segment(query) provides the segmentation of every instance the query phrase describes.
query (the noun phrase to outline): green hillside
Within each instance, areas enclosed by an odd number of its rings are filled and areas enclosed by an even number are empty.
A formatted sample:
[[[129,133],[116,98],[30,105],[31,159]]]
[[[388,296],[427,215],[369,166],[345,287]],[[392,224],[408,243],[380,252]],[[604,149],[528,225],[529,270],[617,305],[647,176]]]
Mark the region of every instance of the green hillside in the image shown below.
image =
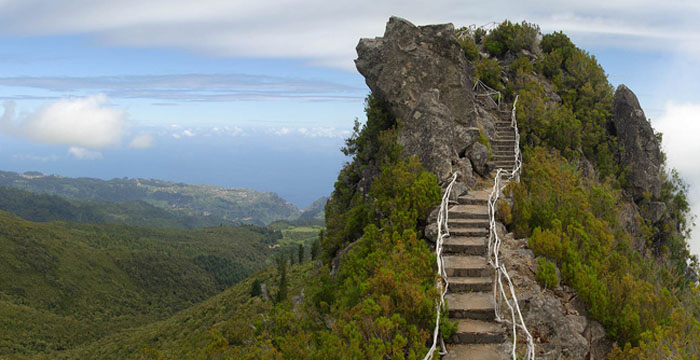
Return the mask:
[[[97,339],[118,330],[157,321],[214,295],[270,263],[272,251],[267,247],[282,237],[278,232],[254,226],[204,228],[190,231],[101,224],[35,223],[26,221],[4,212],[0,213],[0,292],[0,356],[30,355],[40,352],[72,348],[78,344]]]
[[[70,351],[53,353],[39,358],[56,359],[130,359],[145,358],[190,359],[237,358],[235,350],[227,349],[228,345],[244,344],[255,337],[255,323],[264,322],[269,312],[274,306],[273,302],[264,300],[262,295],[251,296],[251,287],[255,281],[266,285],[270,294],[274,296],[278,292],[279,273],[273,266],[255,274],[240,283],[209,299],[180,312],[165,320],[146,325],[139,328],[118,332],[113,335]],[[310,262],[288,268],[288,296],[297,296],[306,283],[312,278],[314,265]]]
[[[157,207],[142,201],[128,202],[116,202],[77,200],[70,200],[54,195],[34,193],[10,187],[0,187],[0,210],[6,211],[21,217],[26,220],[38,222],[59,221],[66,221],[82,223],[105,223],[189,229],[220,225],[227,221],[214,216],[194,216]]]
[[[278,219],[292,219],[299,216],[300,212],[295,206],[273,193],[263,193],[249,189],[227,188],[210,185],[196,185],[149,179],[113,179],[108,181],[90,178],[67,178],[55,175],[45,175],[34,171],[22,174],[0,171],[0,185],[17,188],[33,192],[56,195],[70,199],[115,202],[131,202],[142,201],[161,208],[175,212],[180,215],[199,216],[221,218],[228,222],[246,222],[262,225]]]

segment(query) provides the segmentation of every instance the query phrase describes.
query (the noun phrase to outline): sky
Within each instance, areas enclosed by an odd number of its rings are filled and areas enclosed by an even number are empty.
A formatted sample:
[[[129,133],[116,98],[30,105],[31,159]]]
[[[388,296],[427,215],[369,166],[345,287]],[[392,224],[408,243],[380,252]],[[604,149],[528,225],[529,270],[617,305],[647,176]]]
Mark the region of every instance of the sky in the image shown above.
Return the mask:
[[[418,25],[451,22],[457,26],[486,25],[506,19],[538,23],[544,33],[562,30],[579,46],[591,52],[605,68],[613,85],[625,84],[636,93],[654,128],[663,133],[669,167],[676,168],[689,184],[691,204],[696,215],[700,206],[700,162],[694,158],[700,153],[700,94],[700,2],[694,1],[482,1],[371,1],[263,0],[255,1],[215,0],[61,0],[0,0],[0,155],[0,169],[20,172],[34,170],[66,176],[113,177],[144,177],[274,191],[301,208],[330,193],[338,171],[346,160],[339,150],[351,130],[355,118],[363,119],[363,100],[369,89],[354,68],[355,48],[359,38],[381,36],[389,16],[401,16]],[[696,230],[691,245],[694,253],[700,253],[700,235]]]

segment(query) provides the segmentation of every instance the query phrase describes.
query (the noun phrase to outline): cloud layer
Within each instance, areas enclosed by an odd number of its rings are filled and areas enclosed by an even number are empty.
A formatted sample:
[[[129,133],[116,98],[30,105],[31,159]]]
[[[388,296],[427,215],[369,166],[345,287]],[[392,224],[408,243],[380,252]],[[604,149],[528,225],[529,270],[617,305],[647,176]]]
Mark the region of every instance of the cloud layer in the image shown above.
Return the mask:
[[[684,179],[690,183],[689,199],[693,213],[696,215],[700,214],[700,163],[696,157],[700,152],[700,143],[697,139],[697,134],[700,134],[700,104],[683,104],[667,103],[664,115],[654,122],[656,129],[663,133],[663,144],[667,157],[668,163],[671,167],[676,168]],[[693,253],[700,254],[700,231],[696,230],[692,233],[691,248]]]
[[[81,90],[93,93],[99,91],[113,98],[144,98],[160,100],[205,102],[212,101],[263,100],[301,100],[324,101],[357,101],[362,99],[367,91],[363,88],[358,88],[326,81],[263,75],[237,74],[167,74],[160,75],[95,76],[91,77],[0,77],[0,86],[5,86],[40,89],[63,93]]]
[[[36,111],[20,116],[19,121],[14,121],[14,102],[5,102],[5,112],[2,119],[2,131],[7,134],[23,137],[33,141],[46,144],[75,146],[86,149],[98,149],[119,144],[125,132],[126,123],[124,111],[109,106],[106,95],[101,94],[84,98],[64,99],[45,105]]]
[[[700,54],[700,23],[696,21],[700,14],[700,4],[696,1],[615,1],[593,0],[577,3],[548,0],[534,2],[496,1],[468,3],[445,0],[427,3],[423,1],[377,1],[363,0],[344,2],[313,0],[263,0],[252,2],[200,0],[196,4],[188,0],[96,0],[92,1],[72,0],[49,2],[38,0],[7,0],[0,3],[0,29],[5,33],[27,35],[89,34],[107,43],[130,46],[176,48],[219,56],[273,58],[277,57],[307,59],[311,63],[352,69],[355,46],[359,37],[372,37],[382,34],[385,20],[392,15],[402,16],[418,24],[452,22],[458,25],[482,24],[507,18],[518,21],[524,19],[540,24],[545,31],[560,30],[576,33],[583,46],[601,42],[612,46],[666,49],[672,47]]]

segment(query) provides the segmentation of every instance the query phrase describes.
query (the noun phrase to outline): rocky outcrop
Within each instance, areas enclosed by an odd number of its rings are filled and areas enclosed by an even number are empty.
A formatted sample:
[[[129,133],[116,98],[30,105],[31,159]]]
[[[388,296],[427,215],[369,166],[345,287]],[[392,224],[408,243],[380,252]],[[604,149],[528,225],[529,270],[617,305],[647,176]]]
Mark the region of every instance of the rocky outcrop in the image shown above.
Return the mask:
[[[431,89],[438,89],[443,103],[448,107],[455,121],[465,126],[476,126],[475,115],[474,96],[471,91],[473,67],[466,59],[455,35],[454,27],[450,24],[424,26],[418,27],[403,19],[396,17],[390,17],[383,37],[372,39],[361,39],[356,49],[358,57],[355,61],[358,70],[364,77],[373,94],[387,103],[395,116],[402,120],[407,119],[421,95]]]
[[[451,159],[457,156],[452,145],[454,137],[454,122],[448,108],[439,101],[440,93],[436,88],[422,94],[398,134],[397,141],[403,147],[405,155],[417,154],[425,169],[437,175],[438,179],[447,179],[452,173]]]
[[[661,190],[661,181],[660,174],[662,158],[659,143],[634,93],[624,85],[620,85],[615,92],[613,106],[614,120],[610,127],[610,132],[617,137],[620,148],[620,164],[623,169],[628,169],[627,183],[625,187],[626,192],[637,202],[645,198],[645,192],[649,192],[653,199],[658,198]]]
[[[391,17],[387,24],[384,36],[372,39],[361,39],[357,47],[358,57],[355,61],[358,71],[364,76],[373,95],[383,102],[403,126],[399,130],[398,143],[404,146],[404,155],[418,155],[425,168],[437,175],[441,182],[447,179],[454,171],[458,171],[458,188],[471,186],[476,183],[474,173],[487,177],[489,170],[488,164],[489,150],[477,142],[481,134],[490,137],[495,135],[494,122],[499,118],[479,105],[472,90],[474,67],[465,57],[451,24],[423,26],[416,26],[401,18]]]

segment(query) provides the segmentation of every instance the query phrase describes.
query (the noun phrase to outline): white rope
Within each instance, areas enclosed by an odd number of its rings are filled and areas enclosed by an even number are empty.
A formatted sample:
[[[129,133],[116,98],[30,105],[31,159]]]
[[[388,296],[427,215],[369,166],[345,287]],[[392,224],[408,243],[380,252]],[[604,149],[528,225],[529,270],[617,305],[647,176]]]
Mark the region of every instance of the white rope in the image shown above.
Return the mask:
[[[516,107],[519,96],[516,96],[511,113],[511,124],[515,133],[514,155],[515,161],[513,169],[508,171],[498,167],[493,188],[488,200],[490,228],[488,247],[489,264],[494,268],[494,279],[493,292],[495,299],[495,315],[496,321],[505,323],[512,326],[513,336],[512,358],[516,360],[517,329],[521,329],[525,335],[528,346],[525,359],[534,360],[535,354],[534,341],[526,326],[518,303],[513,284],[504,265],[500,263],[499,254],[501,242],[496,231],[495,215],[496,205],[501,192],[508,182],[512,180],[519,182],[520,173],[522,166],[521,154],[519,148],[520,137],[517,126],[516,115]],[[510,311],[510,320],[503,318],[501,312],[503,300]],[[510,299],[506,293],[502,278],[505,278],[509,289]],[[501,176],[504,172],[508,177],[502,186],[501,182]]]
[[[449,237],[448,216],[449,212],[448,208],[450,195],[453,186],[457,178],[457,173],[455,172],[443,195],[438,214],[436,247],[435,251],[437,260],[438,270],[438,278],[435,283],[440,292],[440,300],[436,306],[436,321],[433,333],[433,342],[427,354],[425,355],[424,360],[431,360],[437,347],[438,343],[440,317],[441,311],[444,306],[444,298],[447,292],[449,284],[442,256],[442,247],[444,238]],[[441,338],[442,350],[439,354],[442,355],[446,354],[444,344]]]
[[[480,97],[485,97],[491,100],[498,109],[500,109],[500,107],[502,96],[501,92],[490,87],[477,78],[474,84],[473,89],[475,92],[475,96]],[[494,95],[498,95],[497,101],[494,101],[492,97]]]

